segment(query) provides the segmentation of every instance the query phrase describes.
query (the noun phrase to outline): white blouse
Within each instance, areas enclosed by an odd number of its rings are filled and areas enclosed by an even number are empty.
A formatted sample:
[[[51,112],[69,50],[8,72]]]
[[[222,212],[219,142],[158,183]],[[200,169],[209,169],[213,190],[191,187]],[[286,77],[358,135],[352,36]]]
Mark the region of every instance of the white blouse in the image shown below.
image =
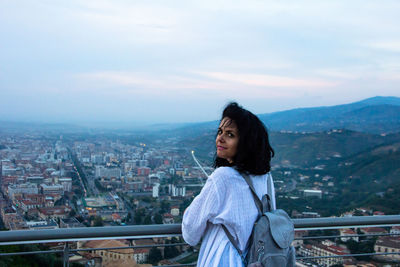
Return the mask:
[[[197,265],[199,267],[205,266],[209,267],[228,266],[233,267],[238,266],[242,266],[242,262],[238,253],[227,237],[220,224],[224,224],[238,243],[241,250],[244,251],[247,242],[258,214],[256,206],[250,190],[244,178],[232,167],[220,167],[215,170],[208,179],[205,185],[197,197],[193,201],[183,215],[182,230],[183,237],[186,242],[192,246],[196,245],[200,240],[203,237]],[[275,209],[275,193],[271,174],[267,173],[268,174],[257,176],[250,175],[257,194],[260,199],[267,193],[268,183],[270,183],[272,189],[271,200],[272,208]]]

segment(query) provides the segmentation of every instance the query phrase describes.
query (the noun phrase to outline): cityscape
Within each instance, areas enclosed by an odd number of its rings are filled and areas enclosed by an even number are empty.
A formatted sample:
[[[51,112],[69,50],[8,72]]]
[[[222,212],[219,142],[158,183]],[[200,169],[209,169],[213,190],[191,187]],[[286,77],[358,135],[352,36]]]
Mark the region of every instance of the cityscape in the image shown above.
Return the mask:
[[[125,134],[73,133],[62,134],[54,130],[37,129],[29,131],[2,131],[0,135],[1,183],[1,221],[3,230],[33,230],[84,227],[164,224],[181,223],[184,211],[199,192],[212,170],[213,150],[202,152],[199,161],[193,147],[181,145],[185,142],[178,136],[168,137],[164,135],[138,136]],[[287,159],[273,161],[272,168],[277,194],[278,206],[285,208],[293,218],[312,218],[336,216],[386,215],[382,210],[361,206],[345,206],[339,211],[317,206],[318,201],[328,202],[337,196],[339,179],[328,171],[330,160],[336,161],[345,156],[337,152],[330,152],[330,157],[318,158],[312,167],[301,168]],[[382,228],[378,227],[332,230],[325,230],[324,234],[337,234],[341,238],[312,241],[295,240],[294,245],[299,256],[337,256],[358,252],[399,252],[400,226]],[[112,250],[107,252],[99,250],[70,256],[69,261],[79,266],[150,266],[154,264],[163,265],[196,262],[198,250],[185,246],[173,247]],[[379,262],[399,261],[399,255],[384,256],[371,258],[335,257],[318,259],[314,263],[323,266],[380,266]],[[75,244],[79,248],[123,247],[133,243],[127,240],[93,240],[85,242],[80,241]],[[182,238],[152,238],[134,240],[134,245],[148,245],[183,242]],[[325,136],[342,136],[349,135],[348,131],[336,129],[324,132]],[[281,131],[272,135],[272,139],[279,135],[309,136],[304,132]],[[199,137],[203,146],[213,138],[214,132]],[[293,208],[289,201],[306,201],[303,207]],[[309,236],[313,231],[296,231],[296,237]],[[379,237],[358,237],[357,234],[385,234]],[[353,165],[351,161],[342,165]]]
[[[208,177],[215,171],[216,153],[231,154],[222,159],[240,168],[240,158],[251,155],[242,152],[244,135],[235,135],[236,145],[216,149],[216,137],[224,109],[234,102],[257,116],[267,129],[269,142],[274,151],[269,168],[276,192],[276,207],[286,212],[294,224],[295,236],[289,251],[296,253],[296,267],[400,267],[400,15],[399,0],[327,1],[312,0],[288,1],[255,0],[237,1],[128,1],[124,0],[78,1],[20,0],[0,2],[0,137],[0,267],[18,266],[47,267],[184,267],[202,265],[203,253],[212,244],[221,254],[206,259],[220,261],[231,247],[219,226],[202,224],[193,206],[184,214],[205,186],[213,183]],[[190,247],[185,229],[199,229],[185,226],[187,220],[206,227],[199,244]],[[223,213],[250,222],[251,213],[242,207],[241,196],[233,198],[241,205],[231,205],[238,210]],[[210,229],[215,229],[221,239],[209,243]],[[243,246],[247,236],[241,237],[239,230],[235,236]],[[263,258],[270,257],[263,251],[265,242],[258,243]],[[232,204],[231,196],[223,196],[227,201],[218,204]],[[248,163],[264,166],[256,160],[246,159]],[[259,150],[255,145],[246,145],[246,149]],[[229,180],[227,187],[237,185]],[[258,217],[265,219],[271,212]]]

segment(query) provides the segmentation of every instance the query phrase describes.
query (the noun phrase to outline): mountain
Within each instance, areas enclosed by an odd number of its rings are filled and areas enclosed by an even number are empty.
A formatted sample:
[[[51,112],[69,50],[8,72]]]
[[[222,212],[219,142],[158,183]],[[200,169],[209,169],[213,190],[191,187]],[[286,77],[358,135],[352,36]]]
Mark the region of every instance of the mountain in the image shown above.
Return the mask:
[[[269,131],[314,132],[328,131],[332,129],[346,129],[356,131],[376,134],[400,132],[400,97],[387,97],[377,96],[360,101],[348,104],[307,108],[300,108],[284,111],[262,114],[258,114],[259,119],[267,126]],[[159,133],[168,136],[174,136],[183,138],[201,136],[211,132],[215,133],[219,120],[205,122],[187,124],[181,127],[171,124],[169,129],[165,129]]]
[[[290,212],[295,211],[315,211],[324,216],[338,215],[345,211],[360,207],[371,207],[375,210],[383,211],[387,214],[399,214],[400,187],[400,98],[392,97],[374,97],[350,104],[327,107],[304,108],[258,115],[269,129],[271,144],[275,151],[275,156],[272,161],[272,173],[277,182],[279,206]],[[218,121],[198,123],[162,132],[163,134],[176,137],[175,143],[187,151],[194,150],[197,157],[203,165],[211,166],[215,152],[215,138]],[[304,198],[301,191],[305,189],[321,189],[324,193],[323,198]],[[192,163],[191,158],[187,159]]]
[[[272,163],[273,166],[299,167],[306,168],[321,164],[333,159],[342,159],[387,143],[400,142],[400,134],[379,135],[348,130],[343,129],[312,133],[270,132],[270,141],[275,153]],[[208,162],[212,160],[215,150],[215,135],[214,131],[210,131],[201,135],[189,136],[181,139],[178,143],[182,146],[195,151],[198,158]]]
[[[400,212],[399,204],[400,198],[400,133],[381,135],[341,129],[328,131],[308,133],[270,132],[270,139],[276,155],[272,160],[274,178],[288,184],[295,180],[297,184],[296,190],[292,192],[282,191],[278,192],[280,207],[290,211],[303,211],[311,208],[315,211],[325,216],[338,215],[345,211],[359,207],[372,207],[376,210],[383,211],[387,214],[394,214]],[[179,144],[189,150],[195,150],[197,158],[205,165],[210,166],[215,152],[215,132],[209,132],[203,135],[192,136],[179,140]],[[306,199],[301,196],[301,191],[305,189],[315,188],[330,193],[321,199]],[[328,181],[323,181],[323,177],[331,177],[332,187],[327,186]],[[308,180],[300,181],[300,176],[309,176]],[[287,196],[295,196],[294,200]],[[284,174],[287,170],[289,174]],[[278,188],[281,183],[277,183]]]
[[[362,207],[368,207],[385,212],[387,214],[398,214],[400,211],[398,204],[400,200],[400,141],[383,144],[343,159],[335,167],[333,163],[325,171],[336,176],[335,183],[339,194],[336,199],[340,201],[342,206],[350,206],[351,208]]]
[[[0,121],[0,131],[15,132],[28,131],[26,132],[39,131],[44,131],[60,133],[61,132],[78,132],[86,130],[84,127],[73,124],[61,123],[54,123],[32,122],[22,122],[4,121]]]
[[[377,97],[373,97],[357,102],[359,105],[365,105],[363,106],[370,105],[380,105],[384,104],[393,105],[400,105],[400,98],[398,97],[393,97],[387,96],[389,97],[379,96],[375,96]]]
[[[273,165],[293,167],[295,166],[306,167],[312,167],[319,164],[323,164],[333,159],[339,159],[348,157],[386,143],[400,141],[400,134],[395,134],[384,136],[347,130],[331,130],[333,131],[301,134],[303,133],[291,133],[271,132],[270,135],[271,144],[275,151],[275,156],[272,161]]]
[[[259,117],[266,125],[270,129],[274,131],[299,131],[312,132],[343,128],[351,130],[373,133],[388,133],[400,131],[400,98],[396,97],[373,97],[357,102],[348,104],[325,107],[303,108],[294,109],[285,111],[266,114],[260,114]]]
[[[379,134],[400,132],[400,97],[389,97],[377,96],[360,101],[348,104],[307,108],[301,108],[271,113],[257,114],[270,131],[314,132],[327,131],[333,129],[346,129],[355,131]],[[96,124],[81,126],[71,124],[21,123],[17,123],[4,121],[0,121],[0,131],[9,131],[25,129],[30,130],[38,128],[41,129],[45,128],[51,131],[78,132],[90,132],[90,129],[101,130],[107,132],[111,132],[118,129],[121,134],[139,133],[148,136],[166,138],[173,136],[179,138],[201,136],[210,132],[215,132],[219,122],[218,120],[195,123],[176,123],[144,125],[137,124],[129,125],[121,128],[119,123],[113,126],[108,125],[109,130]],[[221,114],[215,114],[219,117]]]

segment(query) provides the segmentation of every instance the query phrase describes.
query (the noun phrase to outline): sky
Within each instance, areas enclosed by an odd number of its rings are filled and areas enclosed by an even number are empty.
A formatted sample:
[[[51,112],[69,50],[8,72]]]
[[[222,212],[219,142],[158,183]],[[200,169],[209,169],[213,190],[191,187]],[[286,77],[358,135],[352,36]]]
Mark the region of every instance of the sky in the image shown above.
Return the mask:
[[[174,1],[102,0],[70,1],[48,0],[0,0],[0,121],[103,123],[156,123],[205,121],[218,119],[224,106],[230,101],[235,101],[256,114],[285,110],[294,108],[344,104],[375,96],[400,96],[400,1],[340,0],[334,1],[306,0],[290,1],[248,0],[242,1],[228,0]]]

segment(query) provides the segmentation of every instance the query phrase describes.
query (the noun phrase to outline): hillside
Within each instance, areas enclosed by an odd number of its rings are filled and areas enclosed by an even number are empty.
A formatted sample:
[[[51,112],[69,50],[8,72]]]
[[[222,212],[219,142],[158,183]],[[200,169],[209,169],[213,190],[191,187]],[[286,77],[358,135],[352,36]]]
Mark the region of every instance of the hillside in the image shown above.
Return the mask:
[[[381,144],[394,137],[385,137],[378,135],[357,132],[346,130],[336,130],[324,132],[303,134],[299,133],[281,133],[271,132],[271,143],[276,152],[276,156],[273,161],[273,164],[287,166],[307,167],[315,165],[319,163],[327,161],[333,158],[342,158],[360,152],[377,145]]]
[[[393,185],[395,185],[400,182],[400,142],[394,142],[396,143],[384,144],[362,152],[345,159],[338,164],[339,168],[336,170],[340,177],[343,177],[343,181],[347,179],[354,191],[377,192],[385,191]]]
[[[400,134],[394,134],[385,136],[351,131],[347,130],[335,130],[331,131],[315,133],[296,133],[274,132],[270,132],[270,142],[275,151],[275,156],[273,159],[272,164],[276,166],[296,167],[300,167],[304,168],[323,163],[332,159],[343,158],[347,157],[388,142],[394,142],[400,139]],[[195,136],[184,138],[179,143],[191,150],[195,150],[198,157],[206,161],[210,161],[214,155],[215,149],[215,132],[209,132],[199,136]]]
[[[284,198],[278,200],[281,207],[291,211],[296,210],[300,211],[311,210],[327,216],[334,214],[338,215],[342,212],[359,206],[370,206],[389,214],[400,213],[400,208],[395,201],[400,201],[400,193],[396,196],[395,192],[400,192],[400,133],[388,135],[380,135],[343,130],[335,130],[326,132],[312,133],[290,133],[274,132],[270,133],[270,139],[276,154],[272,161],[273,170],[272,172],[275,179],[284,181],[284,185],[290,184],[291,179],[297,181],[297,188],[292,192],[280,192]],[[196,155],[203,164],[210,165],[215,152],[214,144],[215,134],[210,132],[201,136],[190,137],[180,141],[183,147],[187,147],[196,151]],[[304,199],[301,194],[302,190],[311,188],[320,189],[328,194],[322,199]],[[320,179],[325,176],[333,177],[334,187],[327,187],[327,183]],[[300,177],[305,175],[309,177],[306,181],[301,181]],[[300,197],[301,199],[291,200],[288,196]],[[291,171],[289,176],[283,175],[284,171]]]
[[[317,212],[323,216],[339,215],[346,211],[352,210],[356,208],[363,207],[384,212],[386,214],[400,214],[400,142],[395,142],[377,146],[348,157],[335,159],[325,162],[325,168],[319,169],[314,168],[304,169],[305,168],[291,169],[284,168],[274,170],[273,173],[276,181],[280,180],[284,181],[283,186],[290,184],[290,181],[296,180],[297,184],[296,189],[290,192],[278,190],[277,197],[278,206],[290,212],[297,211],[312,211]],[[303,198],[302,189],[320,189],[323,193],[323,198]],[[290,170],[289,177],[281,174]],[[305,175],[309,178],[302,180],[298,178]],[[334,186],[328,186],[329,181]],[[281,183],[277,183],[278,189]],[[327,181],[323,179],[329,177]]]
[[[336,181],[339,194],[337,198],[342,207],[352,208],[361,207],[368,207],[385,212],[387,214],[396,214],[400,213],[400,206],[397,204],[400,203],[400,142],[397,142],[389,144],[385,144],[357,154],[342,161],[335,170],[331,169],[332,173],[336,173],[337,177]]]
[[[311,132],[328,130],[332,129],[343,128],[356,131],[360,131],[372,133],[383,133],[400,132],[400,126],[400,98],[394,97],[376,97],[349,104],[326,107],[306,108],[302,108],[285,111],[259,115],[260,119],[272,130],[278,131],[282,130],[289,131],[302,131]]]
[[[301,108],[265,114],[257,114],[270,131],[315,132],[328,131],[332,129],[344,129],[375,134],[400,132],[400,97],[373,97],[361,101],[348,104],[325,107]],[[218,121],[210,121],[206,122],[185,124],[170,124],[169,126],[156,134],[167,136],[175,136],[185,138],[200,136],[215,130],[218,125]]]

